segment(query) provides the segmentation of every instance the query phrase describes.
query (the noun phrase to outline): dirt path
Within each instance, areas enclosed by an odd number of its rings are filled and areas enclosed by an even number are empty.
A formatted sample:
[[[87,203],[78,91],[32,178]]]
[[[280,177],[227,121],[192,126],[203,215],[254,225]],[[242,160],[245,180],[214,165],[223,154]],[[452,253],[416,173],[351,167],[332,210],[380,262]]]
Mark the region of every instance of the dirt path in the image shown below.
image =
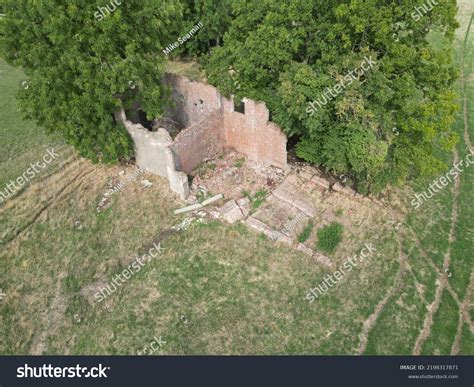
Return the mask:
[[[423,344],[430,334],[434,315],[440,306],[443,291],[448,287],[448,277],[445,275],[444,270],[449,268],[451,260],[451,247],[455,237],[455,227],[457,222],[458,204],[458,199],[460,188],[460,179],[458,174],[455,179],[453,197],[453,206],[451,216],[451,225],[448,242],[449,241],[448,248],[444,257],[443,267],[443,271],[438,273],[436,282],[438,286],[435,293],[435,299],[428,307],[428,312],[425,318],[423,327],[416,341],[413,353],[415,355],[420,355]],[[454,164],[459,161],[457,150],[454,150]]]
[[[465,322],[469,324],[471,331],[473,330],[472,322],[470,316],[471,299],[474,289],[474,273],[471,272],[470,283],[464,299],[459,306],[459,319],[455,338],[451,350],[451,355],[458,355],[460,348],[463,324]],[[466,89],[465,91],[466,79],[464,70],[466,50],[467,49],[469,33],[471,28],[474,17],[474,15],[471,15],[471,19],[467,28],[462,50],[461,55],[461,75],[460,79],[463,102],[464,139],[464,141],[469,150],[472,151],[472,146],[470,141],[469,130],[468,111]],[[467,76],[473,75],[471,73]]]
[[[463,100],[463,106],[464,128],[464,139],[465,143],[469,150],[473,149],[472,148],[470,140],[469,131],[468,111],[467,104],[467,96],[465,88],[466,81],[464,69],[466,49],[467,49],[469,33],[471,29],[474,17],[472,14],[469,24],[467,28],[462,50],[461,53],[461,66],[460,64],[461,70],[460,75],[461,89]]]
[[[473,331],[472,320],[471,322],[470,315],[471,298],[474,291],[474,274],[471,272],[470,284],[468,288],[464,299],[461,305],[460,310],[460,314],[456,334],[451,351],[451,355],[458,355],[460,348],[463,324],[465,322],[469,324],[471,331]]]
[[[47,349],[47,339],[50,335],[54,335],[54,332],[60,327],[57,325],[57,321],[61,321],[65,313],[67,305],[61,290],[62,281],[65,275],[65,273],[62,278],[57,279],[55,294],[53,299],[49,307],[43,313],[42,319],[44,328],[34,337],[30,349],[29,354],[34,355],[42,355]],[[69,262],[64,261],[65,267]]]
[[[369,333],[375,324],[378,318],[390,299],[394,296],[393,295],[399,291],[403,283],[403,276],[406,270],[406,256],[403,254],[401,238],[399,236],[398,240],[399,244],[399,254],[400,266],[392,287],[388,291],[381,301],[379,302],[374,311],[365,321],[363,325],[362,331],[359,336],[360,342],[356,354],[360,355],[364,353],[367,345]]]

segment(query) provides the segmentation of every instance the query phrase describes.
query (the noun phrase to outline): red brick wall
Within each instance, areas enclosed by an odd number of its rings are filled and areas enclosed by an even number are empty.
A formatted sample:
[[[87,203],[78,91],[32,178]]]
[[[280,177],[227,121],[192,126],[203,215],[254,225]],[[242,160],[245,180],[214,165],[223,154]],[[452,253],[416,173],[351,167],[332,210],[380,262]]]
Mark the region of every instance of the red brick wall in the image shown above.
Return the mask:
[[[181,131],[175,139],[173,143],[170,147],[174,154],[178,170],[182,171],[189,174],[194,169],[205,159],[217,156],[224,146],[223,142],[223,138],[221,130],[222,125],[221,112],[218,110],[209,114],[201,121]]]
[[[188,127],[201,121],[209,114],[216,110],[220,109],[220,95],[217,89],[210,85],[192,81],[184,77],[171,74],[167,74],[164,81],[172,88],[172,98],[174,105],[170,112],[176,121],[180,122],[184,127]]]
[[[245,114],[234,111],[234,105],[232,101],[227,100],[223,101],[223,113],[225,140],[226,146],[230,146],[254,160],[266,162],[284,168],[287,164],[287,156],[286,147],[287,139],[279,127],[275,124],[268,121],[269,116],[269,112],[264,103],[255,101],[248,99],[244,99]]]
[[[233,100],[224,97],[212,86],[198,82],[191,81],[184,77],[168,74],[165,81],[173,90],[173,99],[175,106],[170,112],[175,119],[188,128],[180,133],[176,139],[177,144],[173,146],[183,171],[188,172],[197,166],[203,158],[209,157],[222,147],[233,147],[239,152],[246,155],[251,159],[268,163],[283,168],[287,166],[286,137],[277,125],[268,121],[269,113],[264,103],[245,99],[245,114],[235,112]],[[206,126],[207,117],[213,117]],[[209,151],[205,147],[210,147]]]

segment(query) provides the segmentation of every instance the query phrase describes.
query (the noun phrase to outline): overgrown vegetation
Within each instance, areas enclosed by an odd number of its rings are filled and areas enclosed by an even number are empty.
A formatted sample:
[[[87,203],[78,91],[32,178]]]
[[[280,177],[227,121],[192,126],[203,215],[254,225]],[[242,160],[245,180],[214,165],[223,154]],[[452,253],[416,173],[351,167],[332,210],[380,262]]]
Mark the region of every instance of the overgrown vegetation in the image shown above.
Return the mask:
[[[456,24],[456,0],[448,0],[433,9],[428,16],[417,22],[411,17],[414,7],[423,4],[422,0],[408,3],[370,1],[358,2],[338,1],[334,2],[297,0],[289,2],[265,0],[257,2],[232,1],[232,21],[221,46],[214,49],[204,61],[209,80],[225,93],[265,101],[274,119],[289,135],[298,137],[297,153],[301,157],[338,174],[344,174],[355,181],[359,192],[378,192],[390,184],[399,184],[415,177],[433,174],[442,170],[445,166],[438,156],[438,151],[452,149],[458,137],[451,129],[456,106],[453,88],[456,72],[452,66],[448,48],[438,50],[431,46],[427,38],[429,29],[443,30],[445,40],[451,41]],[[368,58],[377,64],[360,76],[360,65]],[[357,79],[347,80],[355,70],[358,75]]]
[[[257,191],[251,200],[251,206],[252,210],[255,210],[263,204],[267,195],[267,191],[265,189],[261,189]]]
[[[244,190],[241,191],[242,195],[250,200],[251,206],[251,210],[254,211],[263,204],[268,193],[265,189],[259,189],[253,196],[250,191]]]
[[[95,17],[100,7],[105,8],[102,0],[80,0],[72,2],[43,1],[39,2],[19,2],[15,0],[4,0],[2,4],[5,16],[0,19],[0,55],[11,65],[21,67],[26,74],[24,85],[18,95],[22,112],[26,118],[31,118],[39,125],[53,132],[58,132],[84,156],[94,161],[113,162],[132,155],[131,139],[124,127],[115,122],[114,113],[122,107],[130,108],[133,103],[139,103],[150,119],[161,116],[166,98],[166,91],[161,82],[166,58],[160,51],[176,36],[183,5],[177,0],[158,0],[151,2],[124,1],[112,12],[101,17]]]
[[[420,20],[415,20],[411,15],[416,6],[422,5],[422,0],[411,3],[381,3],[375,0],[361,2],[306,0],[286,2],[267,0],[256,2],[240,0],[163,0],[144,3],[124,2],[112,13],[99,22],[93,16],[102,2],[81,0],[73,4],[59,5],[52,1],[27,3],[7,0],[3,6],[1,55],[11,64],[25,69],[30,87],[19,95],[23,111],[40,125],[61,133],[84,156],[93,160],[114,161],[131,155],[131,141],[126,131],[115,122],[113,114],[119,108],[138,101],[151,119],[160,116],[166,101],[166,93],[161,83],[166,57],[161,50],[184,35],[200,20],[204,27],[170,55],[195,55],[204,66],[210,82],[225,93],[265,101],[274,120],[291,136],[298,137],[297,152],[299,156],[334,173],[345,174],[361,193],[382,191],[387,185],[399,184],[419,176],[426,176],[440,172],[445,166],[438,152],[451,149],[459,138],[451,129],[456,104],[453,83],[456,78],[448,45],[435,49],[427,39],[429,30],[442,31],[444,40],[451,42],[456,25],[456,0],[447,0]],[[359,67],[368,58],[374,65],[362,75]]]
[[[308,240],[314,227],[314,224],[312,220],[311,219],[298,236],[297,239],[299,243],[303,243]]]
[[[339,223],[333,222],[317,231],[317,235],[318,237],[317,248],[322,251],[330,254],[334,252],[337,246],[342,240],[343,226]]]

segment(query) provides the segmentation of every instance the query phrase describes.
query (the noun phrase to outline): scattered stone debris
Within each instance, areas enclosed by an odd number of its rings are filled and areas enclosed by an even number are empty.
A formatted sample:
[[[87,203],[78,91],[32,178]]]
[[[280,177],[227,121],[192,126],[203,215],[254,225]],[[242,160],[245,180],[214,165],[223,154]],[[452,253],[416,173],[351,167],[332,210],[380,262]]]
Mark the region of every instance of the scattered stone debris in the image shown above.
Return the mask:
[[[305,227],[304,222],[295,221],[304,214],[305,218],[318,218],[318,226],[322,228],[325,224],[324,210],[314,200],[315,196],[325,201],[332,191],[337,195],[347,196],[370,205],[374,199],[364,198],[349,187],[326,176],[316,168],[305,164],[294,166],[288,171],[248,160],[240,154],[232,150],[227,150],[219,157],[207,160],[194,171],[190,195],[187,201],[191,205],[174,211],[176,214],[195,211],[194,217],[185,219],[180,227],[185,229],[195,221],[206,221],[216,219],[222,219],[231,224],[241,221],[252,229],[263,234],[275,242],[281,242],[298,250],[311,257],[318,263],[333,270],[335,265],[331,258],[314,250],[310,247],[315,240],[304,243],[297,242],[298,233]],[[266,192],[266,199],[258,209],[252,207],[252,197],[259,192]],[[219,207],[211,206],[207,208],[202,207],[216,202],[224,197],[228,198],[226,202]],[[216,191],[222,194],[203,200]],[[283,225],[294,223],[298,225],[289,229]]]
[[[188,229],[192,224],[197,223],[205,223],[207,220],[203,218],[196,218],[192,216],[186,218],[178,224],[170,228],[179,232],[180,232]]]
[[[141,181],[141,186],[142,184],[143,188],[148,188],[152,186],[154,184],[149,181],[150,180],[145,179]]]
[[[202,196],[212,192],[221,192],[227,198],[236,200],[242,197],[243,192],[254,193],[263,189],[270,191],[274,189],[283,179],[287,172],[279,168],[262,163],[246,159],[243,155],[231,149],[225,149],[220,156],[202,163],[196,170],[191,173],[192,181],[188,202],[192,203]]]
[[[96,208],[96,211],[99,213],[104,211],[109,207],[110,203],[110,198],[104,194],[100,200]]]
[[[96,211],[99,213],[105,211],[109,206],[111,202],[110,199],[111,196],[121,191],[131,182],[135,180],[138,176],[145,171],[140,168],[134,168],[136,169],[125,177],[125,170],[120,171],[117,175],[109,179],[106,185],[107,187],[100,200],[96,207]],[[153,184],[147,180],[143,180],[149,183],[148,187]],[[119,178],[121,175],[122,179]]]

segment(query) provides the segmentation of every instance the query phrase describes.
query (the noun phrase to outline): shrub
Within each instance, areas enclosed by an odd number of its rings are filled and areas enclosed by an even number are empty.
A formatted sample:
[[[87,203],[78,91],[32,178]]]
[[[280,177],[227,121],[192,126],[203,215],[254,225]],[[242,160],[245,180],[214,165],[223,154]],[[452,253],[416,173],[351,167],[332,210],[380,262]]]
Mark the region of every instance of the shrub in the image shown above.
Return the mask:
[[[303,243],[308,240],[309,236],[310,236],[312,231],[314,227],[314,224],[312,220],[310,220],[303,230],[298,236],[298,238],[297,238],[299,243]]]
[[[267,194],[266,190],[265,189],[261,189],[254,195],[253,200],[251,206],[253,210],[254,210],[261,206],[263,203]]]
[[[245,161],[245,158],[240,158],[235,162],[234,166],[238,168],[242,167]]]
[[[332,222],[331,224],[324,227],[317,232],[318,238],[318,242],[317,246],[319,250],[329,253],[333,252],[342,239],[343,226],[336,222]]]

